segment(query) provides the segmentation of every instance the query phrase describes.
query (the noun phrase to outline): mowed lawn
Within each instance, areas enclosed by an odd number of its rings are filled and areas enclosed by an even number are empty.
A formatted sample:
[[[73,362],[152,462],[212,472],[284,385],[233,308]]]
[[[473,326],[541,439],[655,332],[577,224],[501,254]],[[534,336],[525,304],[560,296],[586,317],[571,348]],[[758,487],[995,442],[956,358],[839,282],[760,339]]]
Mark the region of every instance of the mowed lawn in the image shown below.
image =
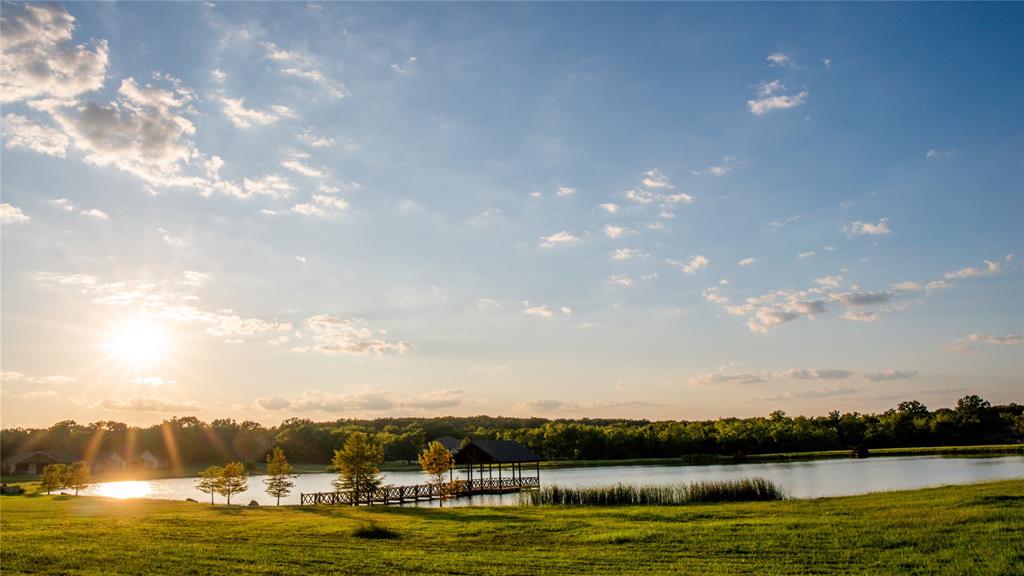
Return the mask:
[[[989,483],[839,498],[758,503],[691,505],[676,507],[539,508],[524,507],[420,509],[400,508],[248,508],[165,501],[121,501],[90,497],[45,496],[0,498],[0,571],[4,574],[390,574],[613,574],[636,573],[695,574],[1024,574],[1024,479]],[[385,538],[358,537],[359,528],[382,527]]]

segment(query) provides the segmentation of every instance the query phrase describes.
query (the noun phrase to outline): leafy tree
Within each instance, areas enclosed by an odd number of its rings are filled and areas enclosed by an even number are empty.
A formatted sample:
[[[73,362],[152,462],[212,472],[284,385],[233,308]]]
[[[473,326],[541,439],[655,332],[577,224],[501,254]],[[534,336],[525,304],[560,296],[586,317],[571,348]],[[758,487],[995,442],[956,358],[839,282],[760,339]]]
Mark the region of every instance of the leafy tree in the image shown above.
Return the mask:
[[[67,473],[67,466],[63,464],[53,464],[45,467],[40,481],[40,489],[45,490],[48,495],[53,490],[59,489],[64,487],[65,477]]]
[[[85,489],[91,482],[91,477],[89,465],[84,461],[79,460],[66,469],[63,481],[64,486],[74,489],[76,497],[79,493],[79,491]]]
[[[227,504],[230,505],[231,496],[248,489],[247,481],[248,479],[248,474],[243,463],[239,462],[230,462],[221,469],[221,475],[217,485],[217,493],[226,497]]]
[[[432,441],[427,446],[418,456],[419,463],[424,472],[431,476],[431,483],[436,486],[443,499],[447,495],[448,487],[451,485],[446,481],[445,476],[451,469],[454,463],[454,459],[450,451],[440,442]]]
[[[337,491],[345,491],[349,492],[352,503],[356,503],[379,488],[382,482],[379,465],[383,460],[383,451],[379,445],[371,442],[365,433],[357,431],[350,434],[341,450],[335,450],[332,464],[339,477],[331,482]]]
[[[211,506],[214,505],[214,494],[220,493],[220,485],[223,475],[223,468],[218,466],[209,466],[200,473],[200,477],[197,481],[196,488],[204,493],[210,494],[211,500]]]
[[[281,497],[289,495],[294,485],[292,480],[295,476],[292,473],[292,467],[287,460],[284,451],[279,447],[275,447],[270,455],[267,456],[267,476],[264,480],[266,487],[266,492],[271,496],[277,498],[277,505],[280,505],[280,501]]]

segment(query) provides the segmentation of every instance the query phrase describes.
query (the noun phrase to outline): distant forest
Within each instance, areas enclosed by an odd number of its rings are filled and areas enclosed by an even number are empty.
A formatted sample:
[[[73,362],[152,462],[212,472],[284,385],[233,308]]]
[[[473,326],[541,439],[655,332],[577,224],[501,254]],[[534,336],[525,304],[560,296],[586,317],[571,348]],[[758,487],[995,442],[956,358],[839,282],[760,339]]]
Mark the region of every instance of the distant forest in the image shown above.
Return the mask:
[[[44,429],[13,428],[0,430],[0,450],[5,458],[26,450],[49,450],[88,460],[112,452],[129,455],[149,450],[179,466],[219,463],[231,460],[258,462],[275,446],[281,446],[293,463],[326,463],[352,432],[361,431],[383,446],[387,461],[414,461],[425,442],[443,436],[517,440],[549,460],[653,458],[708,454],[724,455],[868,448],[1014,443],[1024,441],[1024,406],[1016,404],[993,406],[978,396],[964,396],[953,409],[942,408],[932,411],[918,401],[908,401],[880,414],[841,413],[836,410],[823,417],[789,417],[779,410],[766,417],[734,418],[700,421],[657,421],[614,419],[559,419],[494,417],[486,416],[462,417],[348,419],[320,422],[292,417],[269,429],[256,422],[220,419],[207,423],[193,417],[178,417],[147,427],[134,427],[110,420],[85,425],[66,420]]]

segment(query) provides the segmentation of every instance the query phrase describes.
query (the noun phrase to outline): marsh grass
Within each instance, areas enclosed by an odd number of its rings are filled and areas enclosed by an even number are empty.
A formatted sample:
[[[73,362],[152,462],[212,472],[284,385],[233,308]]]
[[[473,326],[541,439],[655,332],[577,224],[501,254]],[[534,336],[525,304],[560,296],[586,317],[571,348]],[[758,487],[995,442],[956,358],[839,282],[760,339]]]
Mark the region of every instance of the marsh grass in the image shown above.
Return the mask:
[[[766,478],[755,477],[736,480],[700,481],[687,484],[665,485],[628,485],[622,484],[600,487],[561,487],[553,485],[522,494],[524,504],[535,505],[600,506],[633,505],[681,505],[695,503],[765,501],[781,500],[785,497],[783,491]]]

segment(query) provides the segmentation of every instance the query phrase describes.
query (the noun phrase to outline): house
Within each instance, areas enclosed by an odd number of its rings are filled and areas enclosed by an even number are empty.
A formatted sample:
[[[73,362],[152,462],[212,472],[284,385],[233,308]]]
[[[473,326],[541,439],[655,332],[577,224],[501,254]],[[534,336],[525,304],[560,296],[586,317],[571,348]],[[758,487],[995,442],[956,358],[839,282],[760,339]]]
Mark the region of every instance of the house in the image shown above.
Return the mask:
[[[148,450],[144,450],[139,456],[137,460],[143,469],[152,470],[170,467],[169,464],[166,460],[162,460]]]
[[[31,451],[18,454],[2,462],[2,469],[8,474],[41,474],[45,466],[52,464],[70,464],[75,461],[72,457],[58,452],[48,451]]]
[[[112,472],[125,470],[128,467],[129,461],[116,452],[109,452],[91,461],[91,466],[94,473],[105,472]]]

